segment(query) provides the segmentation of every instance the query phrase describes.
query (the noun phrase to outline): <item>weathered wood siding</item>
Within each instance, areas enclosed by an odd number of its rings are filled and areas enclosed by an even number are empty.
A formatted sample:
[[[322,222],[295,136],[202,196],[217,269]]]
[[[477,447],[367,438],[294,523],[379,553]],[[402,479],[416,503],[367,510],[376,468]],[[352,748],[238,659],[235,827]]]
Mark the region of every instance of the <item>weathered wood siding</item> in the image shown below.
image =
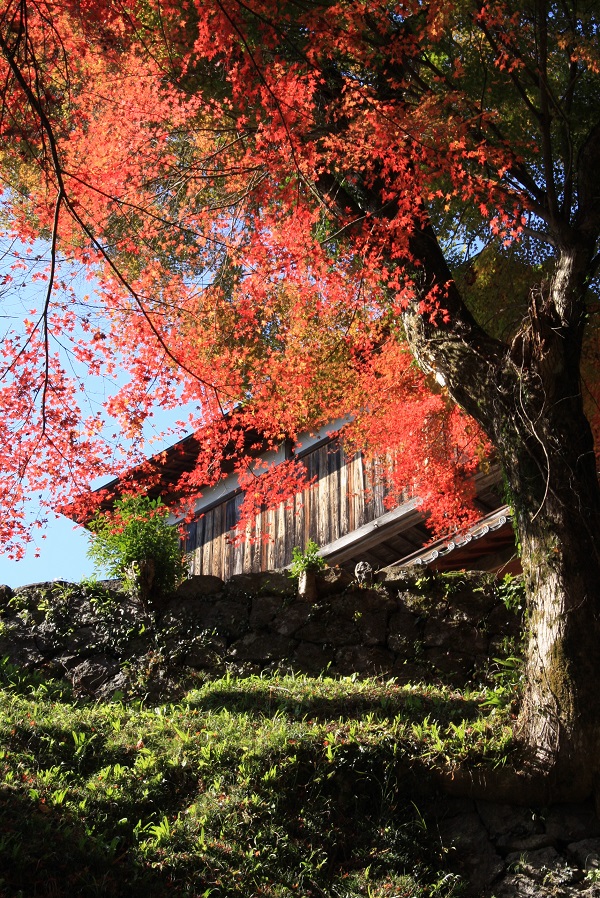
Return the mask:
[[[189,525],[186,547],[190,555],[192,574],[211,574],[226,579],[235,574],[282,568],[291,563],[293,547],[298,546],[304,549],[310,538],[322,547],[385,513],[384,501],[387,491],[384,462],[365,460],[360,453],[349,459],[338,442],[330,441],[314,448],[301,457],[306,466],[309,479],[316,478],[314,484],[296,497],[293,504],[262,512],[240,540],[233,529],[238,519],[242,496],[238,493],[210,508]]]

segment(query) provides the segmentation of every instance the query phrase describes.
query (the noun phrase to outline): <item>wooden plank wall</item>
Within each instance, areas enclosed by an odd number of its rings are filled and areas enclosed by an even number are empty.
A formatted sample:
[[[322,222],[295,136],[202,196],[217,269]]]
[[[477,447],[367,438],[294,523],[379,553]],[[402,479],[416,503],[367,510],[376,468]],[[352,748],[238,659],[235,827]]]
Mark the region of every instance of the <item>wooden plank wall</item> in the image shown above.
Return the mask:
[[[384,499],[388,492],[385,471],[388,465],[385,460],[366,461],[360,453],[348,459],[337,441],[330,441],[306,453],[302,459],[307,468],[309,479],[316,478],[315,483],[296,497],[293,504],[263,511],[240,538],[233,529],[238,517],[243,496],[239,493],[211,508],[188,526],[186,549],[191,558],[192,574],[211,574],[226,579],[235,574],[286,567],[291,561],[293,547],[298,546],[304,549],[310,537],[322,547],[385,513]]]

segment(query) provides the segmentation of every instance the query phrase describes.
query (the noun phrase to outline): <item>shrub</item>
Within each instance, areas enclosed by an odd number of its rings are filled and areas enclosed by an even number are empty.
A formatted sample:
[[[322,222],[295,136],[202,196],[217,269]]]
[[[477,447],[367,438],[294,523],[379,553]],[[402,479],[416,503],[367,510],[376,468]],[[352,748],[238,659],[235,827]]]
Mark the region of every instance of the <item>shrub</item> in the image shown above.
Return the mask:
[[[104,569],[109,576],[121,579],[129,591],[138,592],[143,602],[151,594],[159,598],[172,592],[187,575],[186,567],[178,530],[167,522],[169,510],[160,499],[152,500],[145,496],[134,496],[115,501],[113,512],[96,514],[89,526],[93,535],[88,554],[95,564],[97,570]]]
[[[309,539],[304,553],[299,547],[294,547],[292,553],[292,561],[289,569],[289,573],[292,578],[298,579],[302,573],[310,571],[318,571],[323,570],[326,566],[324,559],[319,555],[320,550],[318,545],[313,540]]]

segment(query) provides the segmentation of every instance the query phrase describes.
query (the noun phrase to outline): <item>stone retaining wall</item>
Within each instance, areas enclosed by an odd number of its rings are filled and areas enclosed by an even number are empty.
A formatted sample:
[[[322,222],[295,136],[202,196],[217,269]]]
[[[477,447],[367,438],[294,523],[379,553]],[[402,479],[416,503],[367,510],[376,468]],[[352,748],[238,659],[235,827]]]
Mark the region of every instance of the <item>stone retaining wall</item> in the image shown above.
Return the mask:
[[[438,678],[458,684],[485,674],[490,658],[513,651],[520,631],[519,609],[508,611],[499,584],[488,575],[467,573],[447,575],[409,574],[403,569],[387,571],[384,582],[360,589],[345,572],[333,568],[317,578],[317,600],[309,603],[298,596],[296,585],[284,572],[242,575],[225,582],[213,577],[192,576],[158,610],[145,611],[119,591],[119,584],[105,583],[93,587],[59,582],[33,585],[14,591],[0,586],[0,656],[24,668],[41,668],[69,676],[78,690],[104,696],[128,687],[142,668],[170,677],[183,668],[221,673],[228,665],[247,673],[280,666],[315,675],[325,671],[332,675],[385,675],[403,681]]]

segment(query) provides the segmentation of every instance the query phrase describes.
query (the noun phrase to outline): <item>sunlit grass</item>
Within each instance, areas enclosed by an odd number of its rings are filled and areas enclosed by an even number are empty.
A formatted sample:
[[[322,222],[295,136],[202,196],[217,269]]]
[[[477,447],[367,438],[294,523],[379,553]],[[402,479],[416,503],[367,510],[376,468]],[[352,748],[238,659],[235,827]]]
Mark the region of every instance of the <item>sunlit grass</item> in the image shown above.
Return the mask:
[[[402,685],[370,679],[291,676],[228,677],[203,683],[177,705],[148,706],[119,703],[75,703],[66,688],[5,669],[0,718],[0,767],[3,782],[0,805],[0,894],[139,896],[324,896],[423,896],[460,894],[456,878],[447,877],[418,805],[431,792],[430,771],[455,765],[503,764],[512,748],[507,711],[489,704],[489,690],[465,692],[428,685]]]

